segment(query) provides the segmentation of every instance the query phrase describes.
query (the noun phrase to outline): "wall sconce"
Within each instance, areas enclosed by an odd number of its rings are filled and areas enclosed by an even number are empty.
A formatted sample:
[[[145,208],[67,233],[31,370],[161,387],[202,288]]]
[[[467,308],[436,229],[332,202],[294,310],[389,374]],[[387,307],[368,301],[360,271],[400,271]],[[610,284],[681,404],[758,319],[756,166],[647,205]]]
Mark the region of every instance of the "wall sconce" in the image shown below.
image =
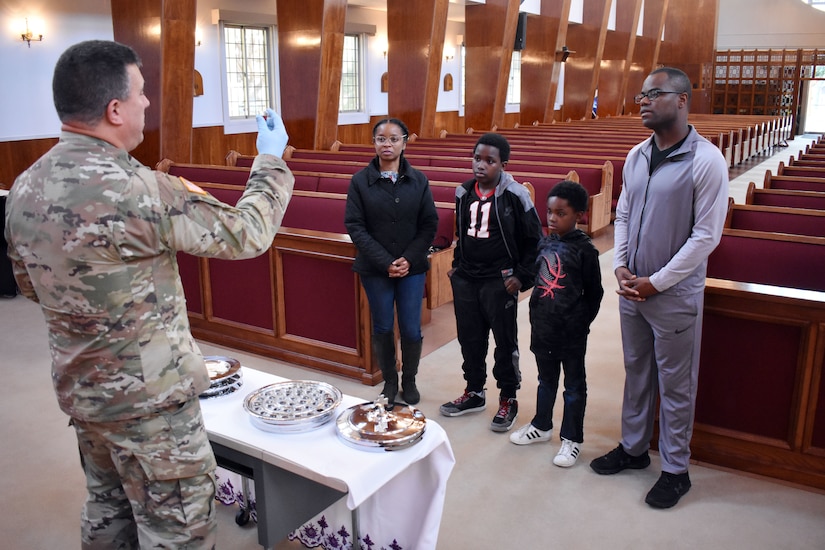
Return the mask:
[[[196,28],[195,35],[195,43],[196,47],[197,47],[201,46],[202,42],[202,33],[200,28]]]
[[[29,49],[31,45],[31,41],[43,41],[43,35],[39,34],[36,38],[30,29],[29,30],[28,23],[28,17],[25,20],[25,32],[21,34],[21,40],[27,42]]]
[[[453,59],[454,59],[455,53],[455,49],[453,48],[449,48],[449,47],[444,49],[445,55],[445,61],[449,61]]]
[[[564,45],[561,50],[556,52],[557,54],[561,54],[561,60],[560,58],[561,63],[565,63],[570,55],[576,53],[575,51],[569,50],[569,48],[565,45]]]
[[[387,52],[388,54],[387,50],[384,50],[383,53],[383,57],[386,61],[387,57]]]

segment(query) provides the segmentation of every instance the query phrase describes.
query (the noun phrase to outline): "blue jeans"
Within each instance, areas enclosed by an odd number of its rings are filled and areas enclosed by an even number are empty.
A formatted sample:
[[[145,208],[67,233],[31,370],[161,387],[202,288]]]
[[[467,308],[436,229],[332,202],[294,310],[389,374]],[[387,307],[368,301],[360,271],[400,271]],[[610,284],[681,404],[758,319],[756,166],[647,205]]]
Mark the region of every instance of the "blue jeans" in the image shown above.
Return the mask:
[[[425,273],[398,278],[391,278],[387,276],[378,276],[362,275],[361,279],[370,307],[374,334],[384,334],[393,332],[395,312],[397,313],[400,335],[403,340],[418,341],[422,340],[421,329],[421,311],[425,282]]]

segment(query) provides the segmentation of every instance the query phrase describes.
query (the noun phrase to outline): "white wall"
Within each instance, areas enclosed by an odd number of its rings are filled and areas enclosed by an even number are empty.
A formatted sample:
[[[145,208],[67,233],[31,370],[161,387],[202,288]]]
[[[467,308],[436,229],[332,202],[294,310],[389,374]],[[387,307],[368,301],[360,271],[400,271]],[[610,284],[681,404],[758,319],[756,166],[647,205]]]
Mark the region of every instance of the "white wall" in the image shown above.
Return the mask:
[[[768,49],[825,48],[825,12],[815,9],[799,0],[720,0],[717,34],[717,49]]]
[[[53,67],[61,53],[71,44],[88,39],[113,39],[110,4],[108,0],[45,1],[42,7],[32,0],[24,1],[0,1],[0,76],[0,140],[5,141],[51,137],[59,135],[60,124],[53,106],[51,84]],[[31,48],[19,38],[25,27],[24,20],[29,17],[35,32],[44,34],[43,42],[32,42]]]

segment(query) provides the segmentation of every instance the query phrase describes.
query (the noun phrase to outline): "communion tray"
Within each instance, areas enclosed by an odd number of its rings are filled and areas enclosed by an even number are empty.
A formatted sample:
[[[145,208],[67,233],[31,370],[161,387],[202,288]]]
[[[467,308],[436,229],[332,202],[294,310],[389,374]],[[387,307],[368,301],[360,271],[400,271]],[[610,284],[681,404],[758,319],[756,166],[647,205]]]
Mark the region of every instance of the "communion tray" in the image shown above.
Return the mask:
[[[233,358],[221,356],[205,356],[204,360],[211,382],[209,388],[199,395],[202,398],[218,397],[232,393],[241,387],[243,383],[241,367],[240,362]]]
[[[408,405],[397,404],[388,411],[380,401],[356,405],[347,409],[340,414],[337,420],[337,429],[340,439],[347,444],[358,449],[378,452],[399,450],[412,446],[420,440],[426,428],[426,418],[422,412]]]
[[[316,429],[331,420],[342,399],[342,393],[338,388],[323,382],[298,380],[278,382],[263,387],[249,394],[244,401],[244,407],[250,416],[252,424],[261,430],[280,433],[296,433]]]

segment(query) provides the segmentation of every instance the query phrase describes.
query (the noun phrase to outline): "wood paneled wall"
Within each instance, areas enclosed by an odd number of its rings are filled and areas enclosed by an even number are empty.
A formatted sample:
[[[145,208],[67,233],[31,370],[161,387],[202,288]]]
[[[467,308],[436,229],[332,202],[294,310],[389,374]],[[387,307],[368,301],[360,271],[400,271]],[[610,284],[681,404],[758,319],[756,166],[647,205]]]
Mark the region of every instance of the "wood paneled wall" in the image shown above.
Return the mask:
[[[417,0],[413,2],[387,2],[388,72],[389,86],[388,109],[391,116],[404,120],[410,131],[424,137],[436,136],[435,119],[447,18],[448,0]]]
[[[465,54],[466,58],[465,121],[468,126],[477,130],[489,129],[495,126],[503,127],[507,90],[518,17],[518,0],[488,0],[484,5],[466,5],[465,10]]]
[[[151,104],[145,115],[144,141],[131,154],[145,164],[151,164],[160,158],[169,157],[189,160],[191,156],[191,136],[193,103],[196,0],[111,0],[114,40],[131,45],[139,54],[143,63],[142,72],[146,81],[145,92]]]
[[[547,123],[554,121],[555,102],[561,70],[561,50],[566,44],[571,0],[542,0],[541,13],[553,15],[528,16],[526,26],[526,48],[522,52],[521,68],[522,78],[520,120],[522,124]]]
[[[297,147],[328,149],[337,138],[337,126],[342,68],[346,7],[346,0],[277,0],[277,6],[280,80],[282,104],[290,107],[283,110],[284,121],[289,131],[291,144]]]
[[[506,91],[520,3],[516,0],[489,0],[483,5],[467,5],[465,12],[466,75],[465,114],[435,112],[446,21],[446,0],[423,0],[419,2],[388,2],[389,64],[390,84],[388,103],[391,114],[404,118],[418,135],[436,135],[439,131],[461,132],[470,127],[477,131],[590,116],[594,92],[599,89],[599,116],[639,112],[632,100],[649,71],[661,63],[683,68],[700,87],[694,91],[693,113],[710,112],[710,79],[705,78],[713,62],[719,0],[691,2],[644,0],[643,36],[635,36],[640,0],[617,0],[617,31],[607,31],[608,0],[586,0],[583,24],[567,25],[571,0],[541,0],[541,16],[528,16],[526,45],[522,53],[522,112],[505,114]],[[254,154],[255,135],[224,135],[222,127],[191,129],[196,0],[111,0],[115,38],[134,44],[142,58],[150,101],[144,142],[133,154],[149,166],[164,158],[196,162],[221,163],[230,149]],[[335,141],[368,143],[372,123],[337,127],[338,105],[346,0],[277,0],[282,101],[292,146],[326,149]],[[9,184],[55,142],[54,138],[0,143],[0,184]],[[576,52],[566,61],[563,111],[553,111],[561,57],[555,53],[565,45]]]

